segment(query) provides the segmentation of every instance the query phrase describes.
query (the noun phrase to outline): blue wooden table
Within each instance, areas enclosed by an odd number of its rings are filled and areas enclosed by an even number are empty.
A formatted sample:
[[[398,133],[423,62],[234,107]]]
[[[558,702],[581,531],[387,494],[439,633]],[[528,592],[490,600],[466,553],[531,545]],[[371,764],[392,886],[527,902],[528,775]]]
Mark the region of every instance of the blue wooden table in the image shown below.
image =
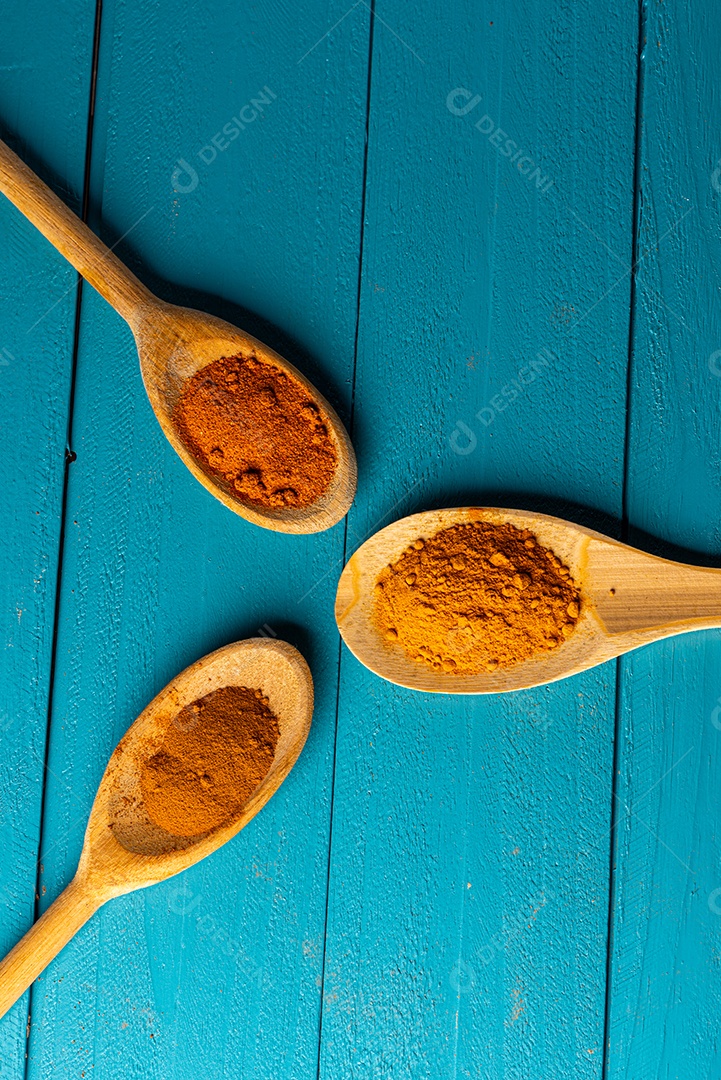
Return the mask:
[[[375,529],[417,509],[477,503],[526,507],[565,516],[659,553],[713,565],[721,560],[721,247],[720,22],[712,0],[440,2],[312,0],[298,8],[281,2],[196,4],[161,0],[28,0],[5,11],[0,57],[0,126],[12,144],[160,296],[216,313],[247,328],[299,365],[331,399],[351,429],[361,468],[357,499],[346,521],[321,536],[272,535],[229,513],[195,482],[163,439],[144,393],[129,329],[4,199],[0,199],[0,490],[3,536],[0,588],[0,950],[7,951],[73,876],[93,795],[111,749],[144,705],[181,668],[217,646],[261,631],[298,645],[313,670],[318,703],[308,746],[282,790],[234,842],[175,880],[114,901],[93,918],[0,1024],[0,1078],[261,1078],[688,1080],[721,1076],[721,633],[670,640],[551,687],[495,698],[427,697],[380,682],[340,647],[331,607],[342,562]]]

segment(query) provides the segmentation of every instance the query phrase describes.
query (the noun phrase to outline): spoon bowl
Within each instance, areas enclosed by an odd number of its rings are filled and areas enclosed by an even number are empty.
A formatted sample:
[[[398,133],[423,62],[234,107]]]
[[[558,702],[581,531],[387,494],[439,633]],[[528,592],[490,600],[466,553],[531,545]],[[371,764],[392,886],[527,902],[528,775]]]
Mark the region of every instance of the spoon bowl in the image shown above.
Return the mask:
[[[147,706],[116,747],[108,763],[92,807],[75,878],[0,964],[0,1016],[4,1014],[65,944],[102,904],[116,896],[158,883],[206,857],[237,834],[269,800],[291,770],[305,742],[309,730],[313,706],[312,679],[306,663],[295,649],[281,641],[258,638],[242,641],[211,653],[182,672]],[[175,836],[152,822],[144,805],[140,778],[141,766],[161,747],[167,730],[185,706],[226,685],[261,689],[279,723],[279,737],[271,767],[243,805],[219,826],[197,837]]]
[[[345,566],[338,585],[335,609],[337,625],[348,648],[366,667],[392,683],[421,691],[471,694],[507,692],[546,684],[572,675],[659,639],[694,630],[721,626],[721,570],[692,566],[659,558],[562,519],[524,511],[494,508],[457,508],[420,513],[401,519],[373,535],[358,549]],[[430,537],[444,528],[478,521],[513,525],[531,532],[567,566],[581,594],[581,612],[574,631],[561,645],[512,666],[465,675],[437,671],[409,657],[399,643],[387,644],[372,620],[373,590],[381,570],[395,562],[416,539]]]
[[[0,140],[0,189],[97,291],[114,307],[130,326],[138,348],[142,375],[150,403],[168,440],[191,472],[210,493],[238,515],[262,527],[289,533],[311,533],[325,530],[343,518],[351,505],[356,490],[357,468],[352,444],[338,415],[316,388],[288,361],[252,336],[226,322],[202,312],[169,304],[155,297],[100,239]],[[284,372],[302,385],[320,409],[336,453],[336,469],[328,488],[308,507],[265,508],[242,501],[220,477],[204,469],[180,439],[172,415],[185,383],[198,371],[219,358],[237,356],[251,356]]]
[[[341,420],[331,405],[298,369],[269,347],[231,324],[202,312],[165,303],[152,296],[152,302],[138,306],[128,318],[138,349],[141,371],[148,398],[166,437],[189,470],[206,489],[229,508],[255,524],[278,531],[293,533],[308,533],[322,531],[337,523],[348,511],[355,495],[357,468],[353,448]],[[186,382],[218,357],[251,356],[289,375],[305,388],[309,396],[320,408],[337,455],[336,469],[329,486],[310,507],[264,508],[243,503],[219,477],[206,472],[180,438],[172,415]]]

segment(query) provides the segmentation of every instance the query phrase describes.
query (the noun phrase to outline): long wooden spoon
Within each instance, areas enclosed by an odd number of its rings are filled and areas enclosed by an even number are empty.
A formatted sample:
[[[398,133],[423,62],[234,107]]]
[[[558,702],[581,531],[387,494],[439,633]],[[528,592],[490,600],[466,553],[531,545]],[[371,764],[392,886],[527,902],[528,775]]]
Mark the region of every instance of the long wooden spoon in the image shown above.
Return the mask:
[[[110,898],[160,882],[204,858],[238,833],[273,795],[292,768],[304,744],[310,726],[313,704],[313,685],[308,667],[298,652],[285,642],[250,638],[207,655],[180,674],[145,709],[118,744],[106,768],[92,808],[77,872],[68,886],[0,964],[0,1017],[7,1011],[96,910]],[[156,752],[169,725],[186,705],[225,685],[261,689],[280,725],[274,760],[265,777],[231,819],[200,837],[175,836],[152,823],[144,807],[140,779],[140,764]]]
[[[273,530],[294,533],[312,533],[329,528],[345,515],[354,497],[357,473],[354,451],[344,427],[333,408],[293,365],[260,341],[228,323],[202,312],[165,303],[153,295],[127,268],[4,143],[0,142],[0,190],[34,225],[127,322],[133,333],[139,354],[141,371],[148,397],[166,437],[193,475],[220,501],[247,520]],[[337,452],[337,468],[329,487],[313,505],[305,508],[264,509],[244,504],[214,476],[205,472],[179,438],[171,416],[186,381],[215,359],[239,355],[252,355],[286,372],[302,384],[327,417],[329,431]]]
[[[467,694],[508,692],[552,682],[589,668],[656,640],[694,630],[721,626],[721,570],[697,567],[656,557],[567,521],[525,511],[489,508],[458,508],[421,513],[404,518],[376,533],[359,548],[343,569],[336,596],[336,620],[345,643],[364,665],[390,682],[417,690]],[[443,528],[474,521],[509,524],[531,531],[543,546],[552,550],[569,569],[582,595],[581,614],[573,634],[558,647],[513,666],[466,675],[439,672],[409,657],[400,645],[385,642],[371,619],[373,588],[381,571],[396,560],[417,539],[430,537]]]

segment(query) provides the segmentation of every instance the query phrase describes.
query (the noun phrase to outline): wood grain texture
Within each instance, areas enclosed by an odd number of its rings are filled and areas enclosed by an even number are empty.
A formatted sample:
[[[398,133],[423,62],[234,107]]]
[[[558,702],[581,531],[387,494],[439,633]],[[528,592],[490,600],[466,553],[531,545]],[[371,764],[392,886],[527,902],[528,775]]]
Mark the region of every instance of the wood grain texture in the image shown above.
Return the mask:
[[[633,215],[638,6],[523,0],[508,5],[314,1],[300,11],[282,0],[240,6],[104,0],[89,223],[161,299],[210,311],[266,341],[323,387],[353,432],[361,483],[348,525],[311,538],[270,535],[232,516],[194,482],[163,438],[145,396],[130,332],[100,298],[86,290],[82,312],[78,375],[46,806],[41,909],[71,881],[96,787],[111,749],[156,690],[199,654],[258,631],[292,640],[310,663],[317,690],[315,723],[298,769],[242,835],[174,881],[117,900],[83,928],[35,986],[29,1042],[21,1003],[0,1024],[0,1077],[29,1078],[223,1077],[283,1080],[469,1077],[636,1079],[717,1075],[721,885],[717,816],[721,638],[714,631],[654,645],[622,663],[618,704],[613,663],[549,687],[479,700],[421,695],[379,681],[343,652],[340,684],[332,602],[343,560],[371,533],[406,512],[451,505],[523,505],[619,536],[623,501],[628,341],[633,342],[626,504],[631,543],[669,557],[718,565],[721,368],[717,252],[721,207],[721,145],[717,145],[719,31],[709,0],[642,4],[646,32],[636,246]],[[33,365],[0,366],[9,416],[32,421],[8,439],[0,474],[8,534],[2,596],[8,647],[0,652],[1,707],[25,719],[1,733],[3,944],[9,947],[32,921],[51,619],[74,296],[72,274],[15,212],[0,204],[3,239],[0,350],[26,332],[47,292],[61,301],[31,332]],[[2,49],[3,117],[76,193],[81,184],[93,11],[81,0],[41,7],[33,1],[6,16]],[[621,727],[614,795],[614,721]]]
[[[3,450],[0,460],[0,519],[3,533],[0,584],[0,893],[0,952],[4,952],[33,922],[60,525],[72,358],[77,275],[4,199],[0,198],[0,407]],[[19,136],[18,149],[41,158],[38,165],[52,183],[62,176],[63,193],[77,209],[82,190],[94,11],[94,3],[61,2],[48,11],[44,4],[33,1],[4,10],[0,48],[0,127],[5,138]],[[25,1069],[27,996],[0,1025],[0,1077],[22,1078]]]
[[[721,39],[717,8],[711,3],[653,2],[644,7],[645,22],[635,327],[632,378],[628,511],[632,526],[718,566],[721,553],[721,319],[719,306],[721,201],[718,62]],[[617,803],[617,834],[608,1075],[616,1080],[717,1075],[721,1072],[719,956],[721,947],[721,839],[719,835],[721,636],[713,631],[650,648],[623,662]]]
[[[112,747],[148,699],[192,659],[213,648],[259,632],[292,640],[309,662],[316,686],[316,713],[303,764],[240,837],[174,881],[114,901],[86,926],[36,984],[29,1071],[32,1078],[91,1070],[107,1075],[309,1077],[316,1071],[338,651],[331,601],[343,557],[343,526],[313,537],[290,537],[257,529],[230,513],[196,483],[167,444],[145,396],[131,334],[114,312],[89,290],[83,302],[74,437],[78,457],[70,488],[55,709],[50,752],[43,907],[55,897],[73,874],[95,788]],[[100,56],[91,224],[109,244],[130,230],[116,251],[162,298],[211,311],[267,341],[323,385],[347,421],[355,332],[369,19],[360,10],[334,41],[336,65],[297,63],[337,17],[325,2],[306,7],[301,25],[296,10],[283,4],[224,5],[222,10],[105,2]],[[257,115],[207,166],[197,154],[245,106]],[[198,185],[185,192],[173,189],[181,157],[197,170]],[[269,104],[250,107],[269,87]]]
[[[166,437],[196,479],[228,508],[258,525],[280,531],[307,533],[329,529],[345,516],[355,494],[357,471],[355,456],[343,424],[333,408],[301,372],[276,352],[241,329],[204,312],[169,304],[156,298],[78,216],[73,213],[7,145],[0,140],[0,190],[22,212],[131,327],[137,346],[141,371],[150,402]],[[173,416],[185,383],[218,358],[239,354],[256,357],[266,364],[285,373],[302,386],[318,407],[336,452],[335,470],[328,486],[309,507],[272,509],[250,506],[238,498],[232,488],[207,471],[185,445],[178,432]]]
[[[273,796],[292,769],[307,739],[313,708],[313,683],[308,667],[299,652],[285,642],[264,638],[253,638],[221,647],[174,676],[170,683],[149,703],[115,748],[102,777],[90,813],[77,870],[68,886],[0,963],[0,1017],[7,1011],[94,913],[109,900],[172,877],[210,855],[240,832]],[[244,802],[224,822],[199,836],[177,835],[158,826],[147,806],[142,779],[144,765],[162,746],[169,729],[189,705],[224,687],[245,687],[261,692],[277,722],[278,740],[269,769]]]
[[[359,493],[348,520],[352,549],[383,524],[410,511],[449,505],[516,505],[592,522],[576,504],[620,517],[630,281],[616,285],[615,255],[629,260],[632,229],[635,13],[607,3],[589,5],[517,3],[507,11],[485,3],[415,9],[385,0],[377,5],[373,47],[368,182],[354,440],[361,464]],[[545,689],[474,700],[408,692],[381,682],[343,652],[320,1075],[430,1079],[446,1076],[533,1078],[602,1076],[615,672],[611,664]],[[491,142],[499,127],[554,183],[543,191]]]
[[[464,507],[428,511],[402,518],[374,534],[352,556],[340,577],[335,605],[336,619],[341,635],[353,654],[372,671],[396,684],[420,691],[443,693],[506,693],[542,685],[571,676],[656,640],[696,630],[721,628],[721,573],[718,569],[695,566],[656,557],[571,522],[549,515],[496,507]],[[433,669],[409,655],[399,641],[389,644],[374,619],[374,592],[382,572],[402,556],[416,540],[432,538],[443,530],[478,522],[515,527],[532,533],[546,551],[554,553],[568,570],[580,593],[580,616],[570,636],[557,647],[511,665],[463,674]]]

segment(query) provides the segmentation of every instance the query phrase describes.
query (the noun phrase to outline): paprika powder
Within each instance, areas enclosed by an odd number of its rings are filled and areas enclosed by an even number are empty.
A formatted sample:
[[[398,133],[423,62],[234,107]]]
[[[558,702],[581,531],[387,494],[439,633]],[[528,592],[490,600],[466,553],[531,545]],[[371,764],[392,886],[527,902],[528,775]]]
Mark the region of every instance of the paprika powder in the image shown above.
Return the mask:
[[[198,371],[186,382],[173,412],[173,420],[181,439],[206,472],[214,476],[240,502],[251,507],[274,509],[310,507],[327,490],[336,471],[338,456],[327,419],[304,385],[288,373],[251,355],[239,355],[217,359]]]

